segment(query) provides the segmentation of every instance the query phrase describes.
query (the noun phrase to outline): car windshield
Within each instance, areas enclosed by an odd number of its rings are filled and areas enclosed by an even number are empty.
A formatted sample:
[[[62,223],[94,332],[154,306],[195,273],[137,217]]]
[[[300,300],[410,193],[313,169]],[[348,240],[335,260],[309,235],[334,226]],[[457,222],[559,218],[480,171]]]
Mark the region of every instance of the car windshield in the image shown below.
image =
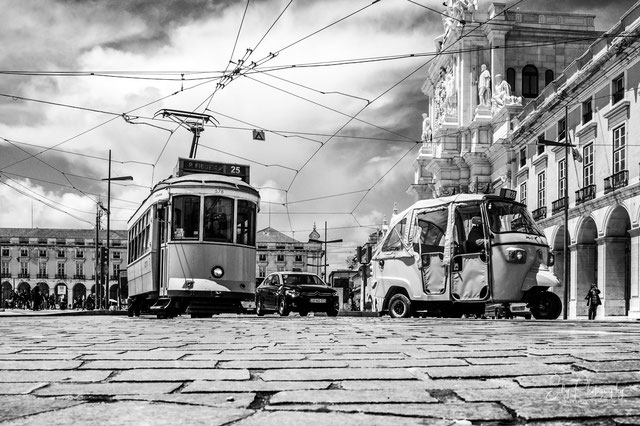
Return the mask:
[[[283,274],[282,277],[285,285],[291,285],[310,284],[319,285],[325,285],[319,277],[315,275],[305,274]]]
[[[525,206],[507,201],[489,201],[487,204],[487,212],[489,219],[490,228],[495,233],[502,233],[513,232],[543,236],[543,232],[534,221]]]

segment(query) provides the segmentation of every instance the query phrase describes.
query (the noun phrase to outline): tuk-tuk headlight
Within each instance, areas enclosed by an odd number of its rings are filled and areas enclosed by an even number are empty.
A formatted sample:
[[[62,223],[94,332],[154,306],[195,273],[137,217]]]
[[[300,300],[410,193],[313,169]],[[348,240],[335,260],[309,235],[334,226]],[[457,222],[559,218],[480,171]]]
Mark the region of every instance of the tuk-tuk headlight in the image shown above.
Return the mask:
[[[509,249],[507,250],[508,254],[507,259],[509,262],[516,263],[525,263],[526,261],[526,252],[522,249]]]
[[[550,266],[554,266],[555,262],[555,256],[553,253],[549,253],[547,259],[547,266],[552,267]]]

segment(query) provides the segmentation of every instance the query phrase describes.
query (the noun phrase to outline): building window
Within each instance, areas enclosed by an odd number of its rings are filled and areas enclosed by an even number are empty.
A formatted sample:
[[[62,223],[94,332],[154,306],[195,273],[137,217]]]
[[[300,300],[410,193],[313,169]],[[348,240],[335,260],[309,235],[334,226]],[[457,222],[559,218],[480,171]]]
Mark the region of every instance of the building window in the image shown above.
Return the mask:
[[[25,277],[29,274],[28,261],[23,261],[21,262],[20,263],[20,272],[21,276]]]
[[[624,98],[624,93],[625,89],[624,84],[624,76],[623,74],[612,80],[612,105],[620,101]]]
[[[537,190],[538,188],[537,207],[539,208],[544,207],[546,203],[546,171],[542,171],[542,172],[538,174],[538,181]]]
[[[44,258],[48,257],[47,256],[47,250],[43,249],[40,249],[39,252],[39,257]]]
[[[551,70],[546,70],[545,73],[545,86],[549,85],[554,79],[554,72]]]
[[[39,265],[38,270],[39,278],[43,278],[47,276],[47,263],[45,262],[40,262]]]
[[[514,68],[508,68],[506,72],[506,80],[508,84],[509,84],[511,88],[515,88],[516,87],[515,84],[516,73]]]
[[[626,169],[626,126],[623,124],[613,130],[613,170],[614,174],[622,171]]]
[[[57,252],[57,257],[60,258],[65,258],[66,256],[65,249],[58,249]]]
[[[115,259],[121,259],[121,252],[117,251],[112,251],[112,258]]]
[[[520,202],[523,204],[527,205],[527,182],[525,181],[520,184]]]
[[[583,102],[582,105],[582,124],[585,124],[592,120],[593,115],[592,104],[592,100],[590,97],[589,99]]]
[[[558,189],[559,199],[566,197],[565,190],[565,185],[567,176],[566,175],[566,159],[563,159],[558,162]]]
[[[523,68],[522,75],[522,96],[529,98],[533,98],[538,96],[538,71],[536,67],[532,65],[528,65]]]
[[[116,279],[119,277],[120,268],[120,264],[113,264],[112,267],[112,277]]]
[[[519,161],[520,167],[524,167],[526,164],[527,157],[526,159],[527,152],[527,149],[528,148],[524,147],[520,150],[519,157]]]
[[[1,264],[1,271],[2,277],[9,277],[10,275],[10,262],[8,261],[2,261]]]
[[[540,155],[544,153],[545,151],[545,146],[543,142],[545,138],[544,135],[545,134],[542,134],[538,136],[537,141],[537,154]]]
[[[28,249],[21,248],[20,251],[20,256],[23,257],[28,257],[29,253],[28,255]]]
[[[303,256],[301,255],[295,255],[295,262],[302,262],[303,260]]]
[[[84,251],[82,250],[76,250],[76,257],[79,258],[84,258]]]
[[[266,267],[260,265],[258,275],[260,278],[264,278],[266,275]]]
[[[10,253],[9,248],[2,248],[1,256],[4,257],[9,257],[10,255]]]
[[[285,260],[285,256],[282,254],[278,254],[276,258],[277,262],[284,262]]]
[[[65,263],[61,262],[60,261],[57,265],[57,276],[60,278],[64,278],[66,274],[65,267]]]
[[[567,119],[563,118],[558,121],[557,125],[558,129],[558,133],[557,140],[561,141],[565,140],[566,136],[566,120]]]
[[[594,152],[593,143],[586,145],[583,149],[583,159],[584,163],[583,170],[583,187],[591,186],[594,182]]]
[[[259,256],[258,257],[260,262],[266,262],[267,260],[267,255],[265,254],[259,254]]]
[[[84,266],[83,262],[76,262],[75,274],[77,278],[84,275]]]

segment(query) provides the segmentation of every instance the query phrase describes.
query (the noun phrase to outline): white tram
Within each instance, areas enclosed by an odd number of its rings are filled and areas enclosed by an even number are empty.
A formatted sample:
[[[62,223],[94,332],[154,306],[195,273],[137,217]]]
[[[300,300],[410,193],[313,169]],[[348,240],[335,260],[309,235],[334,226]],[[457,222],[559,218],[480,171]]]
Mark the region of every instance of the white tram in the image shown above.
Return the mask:
[[[203,317],[222,312],[239,312],[252,307],[255,291],[256,245],[256,223],[260,197],[258,191],[249,184],[249,166],[180,158],[174,175],[158,183],[128,222],[128,284],[131,314],[139,315],[141,308],[146,306],[159,317],[169,317],[188,312],[193,317]]]

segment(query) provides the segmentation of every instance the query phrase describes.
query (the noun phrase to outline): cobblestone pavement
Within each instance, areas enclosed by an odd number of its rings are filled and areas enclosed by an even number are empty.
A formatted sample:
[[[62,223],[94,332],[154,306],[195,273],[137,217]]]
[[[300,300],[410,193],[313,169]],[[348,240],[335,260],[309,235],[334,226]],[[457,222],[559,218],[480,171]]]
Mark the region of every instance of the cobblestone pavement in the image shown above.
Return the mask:
[[[178,318],[167,320],[118,316],[36,316],[28,317],[0,317],[0,425],[130,424],[285,425],[365,425],[576,424],[640,424],[640,322],[411,319],[348,317],[288,317],[219,316],[209,319]]]

